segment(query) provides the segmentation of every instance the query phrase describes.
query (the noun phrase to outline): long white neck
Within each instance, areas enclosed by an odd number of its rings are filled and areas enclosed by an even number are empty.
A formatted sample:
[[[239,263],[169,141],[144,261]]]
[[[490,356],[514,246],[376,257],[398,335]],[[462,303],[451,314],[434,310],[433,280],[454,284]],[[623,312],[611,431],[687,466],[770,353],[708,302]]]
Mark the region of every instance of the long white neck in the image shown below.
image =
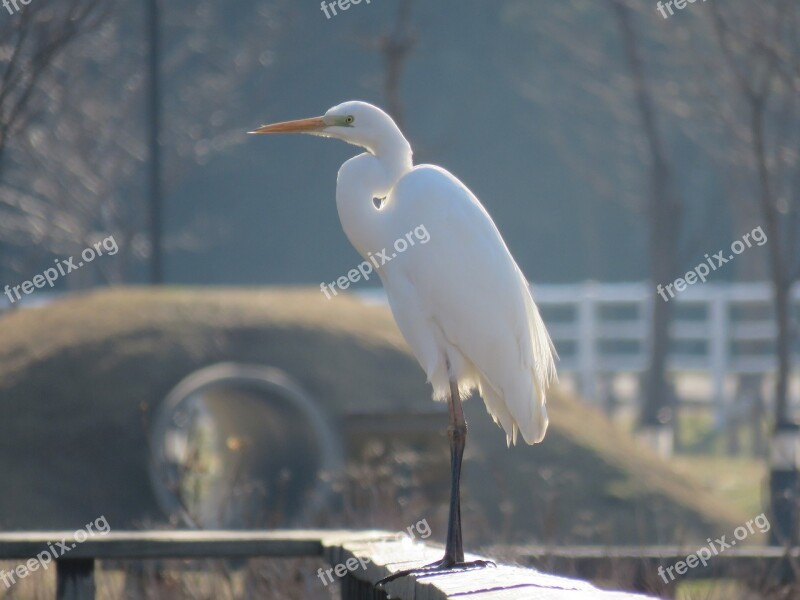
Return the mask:
[[[369,152],[355,157],[345,162],[339,171],[337,185],[337,207],[342,227],[350,242],[363,258],[367,258],[368,254],[382,250],[386,243],[381,210],[375,207],[374,198],[386,198],[400,178],[411,170],[413,166],[411,146],[397,129],[396,134],[371,147]]]

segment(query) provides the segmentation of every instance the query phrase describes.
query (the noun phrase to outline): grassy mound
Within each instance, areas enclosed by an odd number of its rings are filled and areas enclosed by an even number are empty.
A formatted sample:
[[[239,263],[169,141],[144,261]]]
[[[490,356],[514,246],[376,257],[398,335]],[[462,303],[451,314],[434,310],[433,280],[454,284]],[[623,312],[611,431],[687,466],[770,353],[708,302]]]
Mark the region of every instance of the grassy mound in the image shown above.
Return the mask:
[[[13,312],[0,318],[0,390],[5,416],[5,434],[0,437],[0,467],[8,484],[0,496],[0,526],[9,529],[76,528],[102,514],[118,529],[165,520],[154,501],[147,472],[147,435],[151,413],[180,379],[202,367],[228,361],[275,366],[287,372],[345,426],[348,414],[428,412],[433,408],[424,374],[412,358],[387,309],[342,296],[328,301],[317,290],[283,289],[258,290],[123,288],[64,299],[47,306]],[[482,402],[471,400],[465,405],[471,429],[464,474],[464,513],[473,525],[468,542],[532,541],[646,543],[699,539],[726,532],[747,519],[669,467],[578,400],[557,391],[550,398],[551,428],[543,445],[505,449],[505,437],[485,414]],[[444,461],[433,484],[438,490],[428,507],[432,524],[442,524],[445,509],[439,502],[447,491],[446,441],[438,438]]]

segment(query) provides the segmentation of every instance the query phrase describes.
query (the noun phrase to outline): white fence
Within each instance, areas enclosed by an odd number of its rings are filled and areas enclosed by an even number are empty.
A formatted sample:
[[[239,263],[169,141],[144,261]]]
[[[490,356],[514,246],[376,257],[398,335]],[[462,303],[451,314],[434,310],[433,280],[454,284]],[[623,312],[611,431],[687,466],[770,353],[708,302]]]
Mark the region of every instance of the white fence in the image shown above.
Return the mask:
[[[597,400],[602,380],[620,373],[639,374],[646,370],[653,297],[661,301],[653,286],[644,283],[608,284],[587,282],[579,284],[534,286],[534,295],[543,312],[549,330],[560,355],[559,371],[574,375],[581,393],[588,399]],[[707,284],[689,288],[672,300],[675,315],[670,332],[672,342],[668,365],[672,373],[696,372],[708,375],[711,379],[712,397],[718,422],[723,419],[728,403],[726,396],[726,380],[731,376],[749,374],[770,376],[776,369],[775,348],[776,329],[771,302],[773,292],[767,283],[731,284]],[[800,306],[800,285],[793,289],[793,313],[796,333]],[[795,334],[793,366],[800,366],[800,347]]]

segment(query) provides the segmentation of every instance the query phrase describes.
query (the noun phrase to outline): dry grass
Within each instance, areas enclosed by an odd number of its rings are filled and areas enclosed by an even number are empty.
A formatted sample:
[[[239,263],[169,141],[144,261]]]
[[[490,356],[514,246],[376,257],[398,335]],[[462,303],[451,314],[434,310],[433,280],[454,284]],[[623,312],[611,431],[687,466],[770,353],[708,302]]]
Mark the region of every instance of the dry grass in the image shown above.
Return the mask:
[[[350,412],[430,411],[430,391],[387,310],[344,297],[328,301],[316,290],[170,289],[123,288],[68,298],[43,308],[20,311],[0,318],[5,343],[0,346],[0,391],[18,434],[0,437],[0,469],[19,485],[0,496],[0,527],[27,528],[77,527],[103,513],[117,530],[159,519],[160,512],[147,490],[147,433],[150,413],[181,378],[199,368],[224,361],[274,365],[292,375],[334,418],[346,419]],[[605,416],[558,390],[550,397],[551,429],[544,444],[506,449],[503,435],[487,417],[480,400],[465,403],[471,430],[464,475],[464,510],[471,524],[467,536],[468,545],[529,542],[630,543],[687,542],[726,532],[751,517],[690,475],[674,470],[608,421]],[[379,482],[363,483],[351,478],[350,490],[372,495],[371,504],[355,504],[345,525],[366,524],[400,529],[425,516],[434,528],[434,538],[442,539],[447,487],[447,447],[444,437],[399,449],[376,436],[383,445],[374,464],[389,487],[377,493]],[[344,513],[333,506],[324,520],[332,526],[342,522]],[[386,505],[402,501],[408,505],[401,512]],[[413,465],[400,456],[421,456]]]

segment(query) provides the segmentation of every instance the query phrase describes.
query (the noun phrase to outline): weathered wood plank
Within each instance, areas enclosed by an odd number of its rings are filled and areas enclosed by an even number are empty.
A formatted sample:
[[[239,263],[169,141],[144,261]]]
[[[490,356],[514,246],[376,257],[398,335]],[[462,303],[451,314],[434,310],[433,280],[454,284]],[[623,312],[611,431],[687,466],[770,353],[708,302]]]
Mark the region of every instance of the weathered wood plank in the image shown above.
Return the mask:
[[[503,600],[508,597],[517,600],[643,600],[646,596],[617,592],[607,592],[599,589],[587,582],[575,579],[546,574],[535,570],[501,564],[494,568],[446,573],[412,575],[389,583],[385,588],[391,598],[422,600],[445,600],[467,596],[472,600]],[[398,571],[425,565],[441,557],[443,549],[409,540],[398,541],[392,537],[375,540],[325,540],[323,554],[331,565],[344,565],[355,560],[359,565],[355,570],[347,569],[348,576],[375,584],[379,580]],[[467,561],[485,557],[469,555]]]
[[[688,545],[684,546],[673,545],[655,546],[542,546],[535,545],[515,546],[502,546],[502,551],[511,551],[515,554],[534,557],[545,556],[558,556],[568,558],[628,558],[633,557],[666,560],[677,558],[682,558],[698,549],[702,544],[692,546]],[[733,548],[729,548],[718,556],[746,558],[782,558],[787,552],[786,548],[778,546],[740,546]],[[800,557],[800,548],[791,548],[787,551],[794,557]]]
[[[540,546],[506,546],[490,550],[491,555],[504,556],[523,564],[561,573],[568,573],[587,578],[593,578],[601,573],[618,571],[620,567],[651,574],[654,578],[659,567],[669,567],[685,559],[703,546],[613,546],[609,547],[591,546],[570,546],[562,547]],[[773,546],[736,546],[709,558],[705,567],[701,564],[680,575],[681,579],[732,577],[741,580],[750,578],[782,564],[788,558],[795,562],[800,561],[800,548],[788,548]]]
[[[70,559],[89,558],[117,559],[185,558],[299,557],[322,556],[322,540],[329,536],[339,539],[347,539],[348,535],[357,540],[371,532],[342,532],[322,530],[286,530],[269,532],[237,531],[119,531],[91,537],[80,543],[75,540],[73,532],[25,532],[0,534],[0,559],[24,559],[32,557],[53,545],[61,555]],[[72,548],[65,552],[58,546],[59,542],[65,543]]]
[[[28,559],[61,542],[70,548],[59,560],[59,598],[82,600],[92,581],[90,566],[93,560],[121,560],[187,558],[320,557],[331,565],[324,577],[341,583],[357,597],[362,597],[380,579],[397,571],[430,563],[441,557],[442,548],[405,539],[399,540],[396,534],[379,531],[286,530],[265,532],[241,531],[190,531],[134,532],[118,531],[92,537],[78,544],[71,532],[34,532],[0,533],[0,560]],[[605,592],[580,579],[549,574],[535,569],[500,564],[497,568],[454,573],[419,575],[398,580],[386,586],[393,597],[420,600],[442,600],[467,596],[472,600],[590,600],[633,600],[645,597],[619,592]],[[527,546],[510,548],[510,554],[517,560],[535,562],[550,571],[569,563],[574,567],[559,572],[603,574],[615,560],[644,565],[648,573],[658,564],[668,565],[683,559],[694,549],[683,547],[582,547],[560,548]],[[724,564],[743,565],[748,561],[776,561],[785,556],[785,549],[773,547],[736,547],[714,558],[715,570]],[[509,548],[498,549],[491,556],[502,556]],[[790,554],[800,558],[800,549],[793,549]]]

